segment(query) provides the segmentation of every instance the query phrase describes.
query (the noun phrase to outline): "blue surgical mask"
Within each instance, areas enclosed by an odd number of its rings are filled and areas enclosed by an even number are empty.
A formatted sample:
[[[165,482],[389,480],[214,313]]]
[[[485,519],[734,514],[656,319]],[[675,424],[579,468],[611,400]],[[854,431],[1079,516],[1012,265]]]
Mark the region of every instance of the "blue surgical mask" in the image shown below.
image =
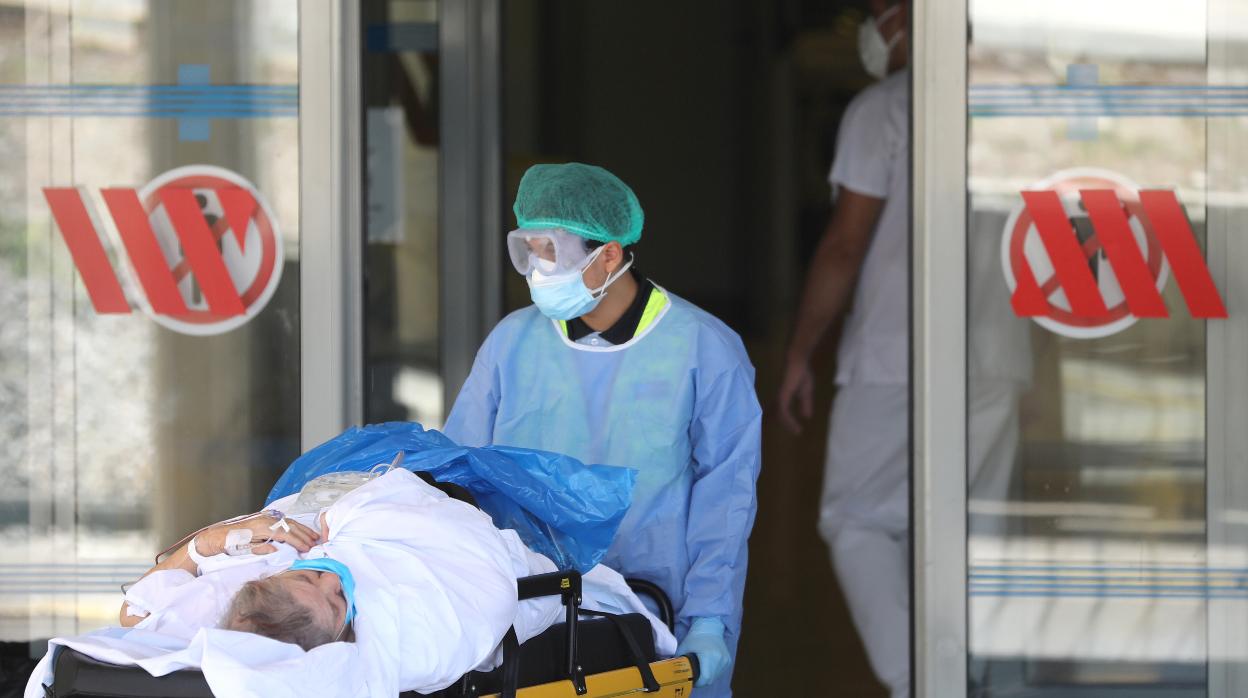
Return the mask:
[[[528,278],[531,297],[534,303],[543,314],[555,320],[565,321],[582,316],[592,311],[601,300],[601,296],[594,297],[584,283],[581,274],[577,273],[555,277],[545,277],[537,273],[531,274]]]
[[[354,579],[348,567],[339,561],[326,557],[316,559],[298,560],[288,569],[292,571],[301,570],[309,570],[332,573],[338,576],[347,605],[347,609],[344,627],[352,621],[356,612],[355,601],[355,584]]]
[[[632,264],[632,258],[606,280],[601,288],[591,291],[585,284],[583,278],[584,271],[605,248],[601,247],[588,257],[578,270],[560,275],[546,275],[536,268],[526,277],[533,302],[543,314],[555,320],[565,321],[580,317],[593,311],[601,301],[608,286],[621,276]]]

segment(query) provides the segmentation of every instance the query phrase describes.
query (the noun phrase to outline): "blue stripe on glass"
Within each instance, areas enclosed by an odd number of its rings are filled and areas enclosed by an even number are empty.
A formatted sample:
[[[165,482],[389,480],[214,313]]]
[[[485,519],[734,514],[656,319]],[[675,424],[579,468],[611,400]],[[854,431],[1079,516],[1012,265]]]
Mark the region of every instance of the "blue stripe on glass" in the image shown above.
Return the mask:
[[[1003,562],[994,564],[975,564],[971,566],[973,571],[986,570],[1021,571],[1073,571],[1094,572],[1098,571],[1109,572],[1128,572],[1142,574],[1160,573],[1219,574],[1248,574],[1248,567],[1187,566],[1171,565],[1099,564],[1101,565],[1082,564],[1034,563]]]
[[[0,85],[0,116],[46,116],[124,118],[229,119],[298,117],[298,85],[220,85],[198,84],[176,85],[94,85]]]
[[[1244,599],[1248,597],[1244,594],[1169,594],[1110,592],[1101,593],[1079,592],[1074,593],[1062,590],[1046,591],[1015,590],[1003,589],[1001,590],[970,590],[969,595],[974,597],[1042,598],[1095,598],[1099,599],[1174,600]]]
[[[1232,583],[1248,589],[1248,578],[1233,573],[1223,577],[1216,574],[1192,574],[1192,576],[1163,576],[1163,574],[1149,574],[1149,576],[1129,577],[1105,577],[1091,574],[987,574],[980,572],[971,572],[971,581],[976,583],[982,579],[989,582],[993,579],[1021,579],[1025,581],[1099,582],[1115,584],[1136,584],[1144,582],[1174,582],[1191,583],[1205,579],[1209,582]]]
[[[971,587],[978,589],[995,588],[1018,589],[1049,589],[1082,590],[1094,589],[1109,590],[1119,589],[1132,591],[1183,592],[1194,592],[1215,591],[1219,592],[1248,594],[1248,589],[1241,585],[1177,584],[1126,583],[1106,580],[1089,582],[1051,579],[1030,581],[1022,579],[1007,579],[998,581],[971,580]]]
[[[968,92],[969,114],[976,117],[1083,117],[1106,116],[1135,117],[1157,116],[1168,117],[1230,117],[1248,114],[1248,86],[1213,86],[1191,85],[1153,86],[1114,85],[1014,85],[986,84],[971,86]]]
[[[287,111],[235,111],[208,109],[202,110],[109,110],[43,109],[6,109],[0,106],[0,117],[21,117],[42,116],[84,118],[90,117],[99,118],[170,118],[175,119],[190,116],[213,119],[237,119],[287,117],[298,117],[297,110]]]
[[[996,564],[977,564],[971,566],[968,582],[968,593],[973,597],[1137,599],[1168,599],[1191,600],[1224,599],[1248,599],[1248,567],[1208,567],[1168,565],[1026,563],[1014,561],[1003,561]]]

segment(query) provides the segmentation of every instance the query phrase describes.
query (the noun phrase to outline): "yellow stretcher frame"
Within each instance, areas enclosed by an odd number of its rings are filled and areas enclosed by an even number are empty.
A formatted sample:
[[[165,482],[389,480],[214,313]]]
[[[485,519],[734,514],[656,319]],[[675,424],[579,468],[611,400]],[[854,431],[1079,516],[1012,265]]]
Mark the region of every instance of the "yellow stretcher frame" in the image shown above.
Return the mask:
[[[612,698],[623,696],[645,695],[660,698],[688,698],[693,692],[695,676],[691,661],[686,657],[682,656],[650,663],[650,667],[660,686],[660,691],[646,693],[639,670],[634,666],[585,676],[587,693],[578,694],[572,680],[564,680],[518,689],[516,698]],[[500,698],[501,694],[496,693],[481,696],[481,698]]]

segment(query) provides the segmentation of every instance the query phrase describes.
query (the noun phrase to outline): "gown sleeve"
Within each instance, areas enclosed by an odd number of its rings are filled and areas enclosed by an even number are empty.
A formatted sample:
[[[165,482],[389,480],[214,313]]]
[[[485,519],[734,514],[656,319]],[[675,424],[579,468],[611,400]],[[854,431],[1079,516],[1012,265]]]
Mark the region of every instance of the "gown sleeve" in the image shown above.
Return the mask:
[[[495,346],[497,342],[495,330],[486,340],[478,352],[469,375],[456,399],[443,430],[446,435],[461,446],[478,447],[493,445],[494,426],[500,398]]]
[[[699,384],[691,429],[694,475],[686,536],[691,565],[685,580],[686,602],[681,611],[681,619],[689,621],[698,617],[718,617],[734,633],[739,632],[740,610],[747,565],[747,544],[757,508],[756,482],[761,466],[761,411],[754,388],[753,371],[738,340],[736,350],[702,357],[699,376],[706,377],[706,385]]]

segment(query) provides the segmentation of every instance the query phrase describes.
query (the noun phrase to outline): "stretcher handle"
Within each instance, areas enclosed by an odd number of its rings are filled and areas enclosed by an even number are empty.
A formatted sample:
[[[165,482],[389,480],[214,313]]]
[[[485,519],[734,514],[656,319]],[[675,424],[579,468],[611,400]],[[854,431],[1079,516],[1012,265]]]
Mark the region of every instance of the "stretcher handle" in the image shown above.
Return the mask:
[[[519,686],[519,644],[517,635],[514,626],[508,629],[503,641],[503,675],[502,679],[503,687],[501,698],[516,698]]]
[[[581,575],[574,570],[568,570],[536,575],[521,578],[517,580],[518,600],[522,601],[547,596],[558,596],[563,597],[565,605],[580,605],[582,597],[582,584]]]
[[[518,596],[520,601],[547,596],[560,596],[566,611],[566,659],[565,672],[575,688],[577,695],[585,695],[587,691],[584,672],[579,662],[578,633],[578,621],[580,606],[582,599],[582,582],[580,574],[575,569],[525,577],[517,580]]]
[[[626,578],[625,582],[636,594],[650,597],[657,605],[659,618],[671,631],[675,632],[675,616],[673,606],[667,594],[657,585],[647,580],[636,578]]]
[[[698,658],[694,653],[683,655],[689,662],[691,667],[692,677],[691,682],[696,684],[697,681],[700,677],[700,663]]]

